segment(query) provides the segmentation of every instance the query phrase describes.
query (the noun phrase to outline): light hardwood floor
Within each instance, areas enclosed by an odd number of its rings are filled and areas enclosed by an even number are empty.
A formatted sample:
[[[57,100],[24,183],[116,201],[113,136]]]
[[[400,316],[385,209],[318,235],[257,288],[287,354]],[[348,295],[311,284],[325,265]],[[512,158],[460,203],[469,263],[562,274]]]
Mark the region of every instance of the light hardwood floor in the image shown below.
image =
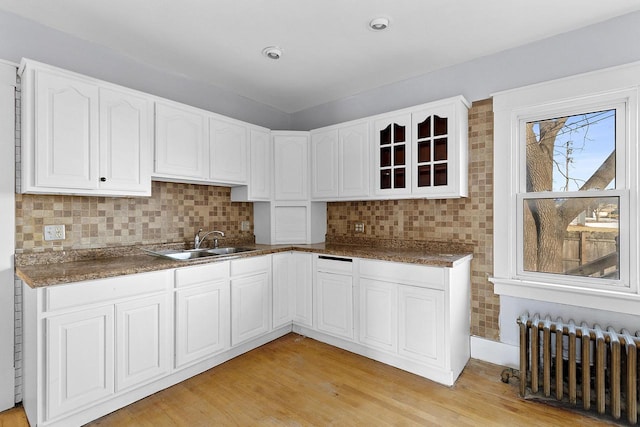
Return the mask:
[[[170,388],[162,391],[93,422],[91,426],[221,426],[229,425],[334,426],[420,425],[425,426],[593,426],[612,424],[568,410],[518,398],[517,379],[506,385],[500,381],[501,367],[472,359],[454,387],[449,388],[394,368],[295,334],[290,334],[277,340]],[[0,426],[18,427],[27,425],[22,410],[18,408],[0,414]]]

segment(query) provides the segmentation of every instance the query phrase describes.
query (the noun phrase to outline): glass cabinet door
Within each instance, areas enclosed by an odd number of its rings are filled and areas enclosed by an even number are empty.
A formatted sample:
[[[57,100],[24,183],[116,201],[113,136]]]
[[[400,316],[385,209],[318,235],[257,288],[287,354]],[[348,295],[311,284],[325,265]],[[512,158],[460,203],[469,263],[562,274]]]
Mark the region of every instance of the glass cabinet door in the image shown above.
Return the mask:
[[[376,189],[380,192],[384,193],[389,192],[400,193],[411,190],[410,179],[410,173],[411,169],[410,164],[410,116],[406,115],[387,119],[383,119],[376,121],[375,131],[376,169]]]
[[[415,184],[418,188],[444,186],[448,185],[448,179],[449,157],[448,153],[449,137],[449,121],[448,117],[444,117],[437,114],[432,114],[427,116],[421,121],[415,124],[417,137],[415,142],[417,155],[416,160],[417,178]]]

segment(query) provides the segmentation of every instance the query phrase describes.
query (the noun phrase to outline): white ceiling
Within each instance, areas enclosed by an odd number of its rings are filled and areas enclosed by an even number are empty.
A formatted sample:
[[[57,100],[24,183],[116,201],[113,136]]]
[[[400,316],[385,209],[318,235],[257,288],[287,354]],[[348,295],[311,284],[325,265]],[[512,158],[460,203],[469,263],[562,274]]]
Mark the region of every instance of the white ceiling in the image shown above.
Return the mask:
[[[367,90],[569,31],[640,9],[639,0],[293,0],[0,0],[0,8],[86,40],[105,46],[152,66],[226,89],[289,113],[353,95]],[[377,16],[389,17],[391,25],[385,32],[374,32],[368,28],[368,21]],[[272,45],[280,46],[285,54],[277,61],[267,59],[260,54],[263,48]]]

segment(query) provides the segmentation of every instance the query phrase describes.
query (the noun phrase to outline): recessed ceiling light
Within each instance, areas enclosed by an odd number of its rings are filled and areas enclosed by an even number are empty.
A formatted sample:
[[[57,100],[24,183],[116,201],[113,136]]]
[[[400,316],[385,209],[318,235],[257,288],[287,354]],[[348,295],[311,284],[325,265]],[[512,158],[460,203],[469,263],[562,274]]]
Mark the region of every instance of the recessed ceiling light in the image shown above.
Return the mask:
[[[277,60],[281,58],[283,52],[281,48],[274,46],[269,46],[271,47],[267,47],[262,50],[262,54],[266,57],[270,59]]]
[[[375,18],[370,21],[369,26],[372,30],[377,31],[385,30],[389,25],[389,19],[384,17],[377,17],[379,18]]]

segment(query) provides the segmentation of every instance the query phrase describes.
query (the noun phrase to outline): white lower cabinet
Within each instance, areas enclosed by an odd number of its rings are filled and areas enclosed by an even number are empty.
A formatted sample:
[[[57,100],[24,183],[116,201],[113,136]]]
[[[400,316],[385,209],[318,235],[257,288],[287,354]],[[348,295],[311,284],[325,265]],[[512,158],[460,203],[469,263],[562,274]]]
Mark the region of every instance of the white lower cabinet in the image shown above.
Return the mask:
[[[166,293],[116,304],[116,391],[121,391],[128,388],[167,374],[170,369],[171,340],[170,335],[170,310],[169,297]]]
[[[235,260],[231,261],[231,345],[235,346],[251,339],[267,333],[271,330],[271,255],[258,257]]]
[[[312,253],[285,252],[272,255],[273,281],[273,329],[293,322],[307,326],[312,326]]]
[[[67,425],[82,424],[108,412],[98,413],[97,408],[131,389],[145,385],[169,374],[172,348],[172,313],[170,301],[171,271],[161,271],[34,289],[24,286],[23,337],[24,370],[23,403],[31,425]]]
[[[461,259],[452,267],[438,267],[299,252],[286,252],[273,255],[247,257],[167,270],[40,288],[23,287],[23,404],[31,426],[58,426],[81,425],[208,369],[287,333],[291,330],[451,386],[469,360],[470,276],[470,257]]]
[[[45,319],[46,331],[45,383],[46,387],[46,419],[51,419],[73,410],[84,407],[101,399],[108,397],[114,393],[114,306],[110,305],[93,309],[54,316]]]
[[[315,312],[317,317],[316,329],[338,337],[354,339],[354,315],[353,292],[352,259],[345,258],[318,256],[316,270]]]
[[[369,279],[361,279],[359,283],[360,291],[360,342],[366,345],[388,351],[395,352],[397,348],[398,334],[398,290],[395,284]]]
[[[399,299],[399,355],[442,366],[444,365],[444,341],[445,325],[444,302],[444,291],[401,285],[398,287]]]
[[[175,367],[180,368],[202,359],[224,351],[230,347],[230,299],[229,262],[222,262],[213,264],[183,268],[176,271],[176,292]]]

